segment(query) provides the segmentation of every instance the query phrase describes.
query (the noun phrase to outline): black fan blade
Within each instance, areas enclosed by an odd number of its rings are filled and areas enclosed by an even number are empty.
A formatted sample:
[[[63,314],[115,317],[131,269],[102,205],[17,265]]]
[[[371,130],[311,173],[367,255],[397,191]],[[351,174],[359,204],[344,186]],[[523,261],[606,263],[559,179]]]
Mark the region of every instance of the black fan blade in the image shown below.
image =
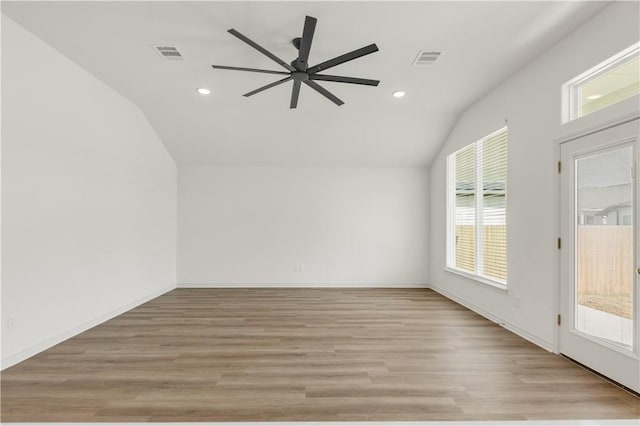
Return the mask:
[[[294,81],[291,98],[290,109],[294,109],[297,108],[298,99],[300,91],[301,85],[301,81]]]
[[[262,73],[273,74],[286,75],[290,74],[287,72],[258,69],[241,67],[226,66],[216,65],[212,65],[212,68],[217,69],[231,70],[244,71]]]
[[[297,61],[297,68],[302,71],[306,70],[308,66],[308,59],[315,30],[317,19],[309,16],[306,16],[303,32],[300,44],[299,53]]]
[[[269,84],[252,91],[245,94],[242,96],[248,97],[258,93],[265,90],[276,86],[286,82],[292,79],[292,78],[293,77],[289,76],[285,78]]]
[[[348,77],[329,75],[318,74],[314,74],[310,76],[310,80],[317,80],[337,82],[364,85],[372,86],[376,86],[381,82],[378,80],[364,79],[360,78]]]
[[[330,68],[355,59],[378,51],[376,44],[372,44],[337,57],[314,66],[308,69],[307,72],[309,74],[313,74]]]
[[[229,29],[228,32],[260,52],[271,59],[285,68],[290,71],[296,71],[292,66],[264,48],[245,36],[234,29]]]
[[[339,106],[343,104],[345,103],[327,90],[325,89],[314,81],[308,80],[304,81],[304,83],[318,92]]]

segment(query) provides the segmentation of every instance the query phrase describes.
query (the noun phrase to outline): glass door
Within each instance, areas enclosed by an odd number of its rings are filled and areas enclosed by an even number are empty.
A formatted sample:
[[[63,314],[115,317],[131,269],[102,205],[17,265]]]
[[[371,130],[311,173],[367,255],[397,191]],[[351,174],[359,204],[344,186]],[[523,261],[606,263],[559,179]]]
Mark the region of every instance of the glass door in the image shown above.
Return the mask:
[[[561,313],[560,352],[636,391],[640,391],[640,362],[638,358],[638,293],[636,283],[638,279],[637,220],[637,190],[635,168],[638,152],[638,120],[573,140],[562,144],[561,205],[561,233],[563,245],[561,255]]]

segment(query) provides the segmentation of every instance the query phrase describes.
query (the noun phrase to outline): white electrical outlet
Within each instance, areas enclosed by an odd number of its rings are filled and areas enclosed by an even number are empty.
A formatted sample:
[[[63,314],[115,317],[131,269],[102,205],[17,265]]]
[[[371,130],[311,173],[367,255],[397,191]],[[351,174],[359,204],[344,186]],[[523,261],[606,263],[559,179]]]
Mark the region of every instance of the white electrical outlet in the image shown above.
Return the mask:
[[[294,267],[294,272],[299,273],[304,272],[304,265],[302,264],[295,264]]]

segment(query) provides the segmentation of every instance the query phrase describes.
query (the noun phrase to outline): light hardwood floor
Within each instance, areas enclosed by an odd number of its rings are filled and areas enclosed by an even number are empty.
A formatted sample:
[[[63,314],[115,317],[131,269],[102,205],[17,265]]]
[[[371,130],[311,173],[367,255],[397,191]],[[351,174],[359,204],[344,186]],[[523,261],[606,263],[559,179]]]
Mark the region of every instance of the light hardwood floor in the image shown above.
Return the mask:
[[[198,421],[323,420],[490,420],[640,418],[640,400],[573,364],[530,343],[432,291],[420,289],[178,289],[168,293],[2,372],[2,421]]]

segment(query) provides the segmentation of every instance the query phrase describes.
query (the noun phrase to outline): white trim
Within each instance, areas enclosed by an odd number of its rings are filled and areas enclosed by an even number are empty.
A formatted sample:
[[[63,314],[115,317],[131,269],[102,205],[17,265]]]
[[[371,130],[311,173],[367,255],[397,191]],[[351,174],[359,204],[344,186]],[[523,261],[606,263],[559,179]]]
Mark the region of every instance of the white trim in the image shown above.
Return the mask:
[[[548,351],[553,353],[553,343],[541,338],[514,324],[510,323],[495,315],[448,291],[432,286],[431,287],[432,290],[453,301],[475,312],[489,320],[501,326],[511,332]]]
[[[464,277],[475,281],[481,284],[487,285],[495,288],[504,292],[508,292],[508,287],[506,283],[503,283],[493,279],[475,274],[476,273],[469,272],[456,268],[447,266],[443,269],[448,272],[460,275]]]
[[[561,177],[566,165],[562,163],[561,144],[557,140],[554,145],[555,155],[555,159],[560,165],[560,171],[555,173],[554,197],[553,202],[555,203],[554,208],[556,215],[556,219],[554,225],[555,234],[562,245],[562,237],[561,220],[562,216],[561,207]],[[561,308],[560,304],[561,298],[561,284],[562,280],[561,273],[561,249],[556,248],[554,259],[555,281],[554,285],[555,289],[553,302],[554,306],[554,316],[550,320],[557,318],[557,315],[561,315]],[[553,351],[556,355],[560,353],[560,327],[555,320],[553,330]]]
[[[577,329],[574,325],[568,332],[576,336],[584,339],[589,340],[593,343],[606,347],[611,350],[618,352],[623,355],[627,356],[635,360],[639,360],[640,356],[634,352],[633,348],[630,350],[622,346],[616,342],[611,342],[603,338],[591,335],[587,333]]]
[[[579,130],[562,136],[561,138],[556,139],[556,144],[562,144],[568,142],[602,131],[636,120],[640,118],[640,111],[636,110],[637,111],[630,112],[623,115],[620,115],[615,118],[603,121],[593,125],[585,126]]]
[[[450,236],[453,235],[455,241],[455,207],[456,199],[455,190],[456,184],[455,179],[450,178],[452,173],[456,168],[456,155],[448,155],[446,158],[446,174],[445,178],[446,186],[446,232],[445,236],[446,252],[446,265],[455,265],[456,252],[455,243],[452,243]]]
[[[263,288],[429,288],[428,283],[178,283],[177,288]]]
[[[174,289],[174,285],[155,291],[150,294],[86,322],[55,336],[30,347],[15,354],[2,358],[1,364],[1,368],[3,370],[27,359],[68,339],[115,317]]]

